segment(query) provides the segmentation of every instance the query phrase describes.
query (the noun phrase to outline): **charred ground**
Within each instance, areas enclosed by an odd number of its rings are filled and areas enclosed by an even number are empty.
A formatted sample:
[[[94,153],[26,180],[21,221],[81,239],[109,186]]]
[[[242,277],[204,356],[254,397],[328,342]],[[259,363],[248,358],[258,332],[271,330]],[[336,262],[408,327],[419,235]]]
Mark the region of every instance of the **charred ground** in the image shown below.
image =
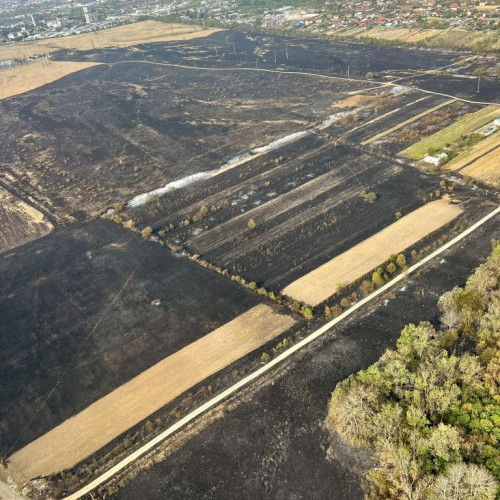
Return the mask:
[[[219,276],[172,255],[157,245],[143,241],[110,223],[96,221],[62,230],[3,254],[0,258],[1,284],[0,288],[1,344],[0,399],[3,403],[0,418],[1,454],[10,454],[149,367],[261,302],[256,295]],[[151,303],[156,299],[161,300],[157,306]]]

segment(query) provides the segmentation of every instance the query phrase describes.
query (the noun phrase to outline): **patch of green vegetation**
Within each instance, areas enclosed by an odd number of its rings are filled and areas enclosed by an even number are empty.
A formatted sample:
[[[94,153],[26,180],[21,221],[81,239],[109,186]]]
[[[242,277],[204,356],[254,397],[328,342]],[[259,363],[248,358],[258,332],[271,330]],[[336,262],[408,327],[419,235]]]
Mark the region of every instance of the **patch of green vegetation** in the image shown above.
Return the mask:
[[[378,467],[368,472],[369,498],[382,499],[445,500],[491,500],[500,498],[500,254],[500,242],[496,241],[490,259],[475,271],[463,289],[457,287],[443,295],[438,302],[441,313],[441,330],[437,330],[429,323],[405,326],[394,350],[387,350],[376,363],[341,382],[332,394],[326,423],[329,430],[353,445],[373,449]]]
[[[477,129],[491,121],[500,115],[500,110],[495,106],[488,106],[476,112],[467,114],[451,125],[434,134],[423,139],[404,151],[405,155],[415,159],[421,159],[425,157],[430,149],[436,151],[440,150],[444,146],[458,140],[464,135]]]

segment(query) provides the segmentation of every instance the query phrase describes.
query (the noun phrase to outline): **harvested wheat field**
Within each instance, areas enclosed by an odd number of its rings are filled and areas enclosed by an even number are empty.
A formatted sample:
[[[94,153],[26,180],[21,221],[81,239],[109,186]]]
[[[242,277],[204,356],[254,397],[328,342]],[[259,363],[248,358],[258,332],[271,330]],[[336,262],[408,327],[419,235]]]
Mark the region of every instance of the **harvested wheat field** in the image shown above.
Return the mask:
[[[53,229],[52,225],[42,213],[2,188],[0,188],[0,253],[6,250],[11,249],[22,244],[49,233]]]
[[[2,99],[29,91],[50,83],[73,73],[97,65],[94,63],[85,62],[55,61],[49,61],[38,59],[38,60],[22,65],[0,71],[0,99]]]
[[[463,175],[471,177],[492,185],[496,187],[500,184],[500,147],[497,147],[481,158],[479,158],[470,165],[464,168],[460,173]]]
[[[9,458],[9,473],[22,480],[50,474],[71,467],[98,450],[115,438],[196,384],[271,340],[291,327],[296,322],[292,317],[276,313],[269,305],[260,304],[205,336],[180,350],[150,368],[23,448]]]
[[[64,37],[30,42],[22,42],[0,47],[0,60],[19,59],[25,59],[35,55],[47,55],[55,51],[62,49],[83,50],[100,49],[108,47],[127,47],[139,44],[145,43],[193,39],[210,35],[219,30],[213,29],[204,29],[199,26],[195,26],[179,24],[169,24],[156,21],[144,21],[104,30]]]
[[[312,306],[316,306],[337,292],[339,283],[346,285],[361,277],[386,261],[390,255],[401,252],[421,239],[454,219],[462,212],[460,208],[443,200],[436,200],[414,211],[367,239],[285,287],[281,293]]]
[[[465,152],[460,154],[459,156],[446,165],[446,168],[453,171],[458,171],[468,166],[480,157],[487,154],[492,150],[500,145],[500,133],[498,132],[484,139],[477,143]]]
[[[360,39],[374,39],[391,41],[394,43],[405,43],[423,46],[445,47],[450,48],[461,49],[468,48],[472,49],[476,48],[481,44],[487,43],[490,50],[497,50],[500,46],[500,42],[493,31],[470,31],[456,28],[443,30],[429,29],[420,29],[375,27],[370,29],[362,28],[357,28],[346,30],[342,28],[329,31],[327,34],[333,37]],[[487,8],[493,6],[483,6],[483,10],[493,10]]]

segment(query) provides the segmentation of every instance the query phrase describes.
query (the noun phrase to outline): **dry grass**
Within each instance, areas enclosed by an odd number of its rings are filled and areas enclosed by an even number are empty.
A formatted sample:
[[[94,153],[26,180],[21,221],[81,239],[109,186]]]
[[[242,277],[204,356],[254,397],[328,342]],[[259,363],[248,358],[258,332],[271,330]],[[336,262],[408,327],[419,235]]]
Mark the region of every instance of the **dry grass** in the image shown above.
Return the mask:
[[[399,129],[404,127],[409,124],[431,113],[456,101],[452,99],[428,109],[388,129],[379,133],[367,140],[361,142],[362,145],[366,145],[371,143]]]
[[[46,219],[42,213],[0,187],[0,252],[10,249],[49,233],[53,228],[52,224]]]
[[[19,480],[23,480],[56,472],[72,466],[95,452],[115,438],[156,411],[191,387],[274,338],[291,327],[295,322],[294,318],[276,313],[269,305],[261,304],[158,363],[17,452],[10,457],[9,473]]]
[[[463,169],[460,173],[467,176],[474,178],[497,187],[500,185],[500,148],[497,148],[481,158],[478,159],[469,166]]]
[[[375,98],[373,96],[365,95],[353,95],[337,103],[334,103],[332,107],[337,108],[345,108],[358,107],[370,102]]]
[[[347,285],[384,263],[390,255],[399,253],[457,217],[463,210],[442,200],[436,200],[412,212],[384,229],[292,283],[283,289],[282,293],[296,300],[315,306],[327,299],[338,291],[338,284]]]
[[[497,132],[477,143],[469,149],[462,153],[446,165],[447,169],[454,171],[460,170],[479,157],[500,144],[500,132]]]
[[[46,55],[61,49],[70,49],[83,50],[100,49],[108,47],[127,47],[139,44],[146,43],[195,38],[206,36],[218,30],[214,29],[204,29],[198,26],[192,26],[180,24],[168,24],[157,21],[144,21],[105,30],[71,36],[31,42],[22,42],[0,47],[0,60],[18,59],[24,59],[34,55]]]
[[[95,63],[81,62],[63,62],[55,61],[47,64],[40,59],[29,63],[0,71],[0,99],[23,93],[45,85],[77,71],[90,67],[95,66]]]

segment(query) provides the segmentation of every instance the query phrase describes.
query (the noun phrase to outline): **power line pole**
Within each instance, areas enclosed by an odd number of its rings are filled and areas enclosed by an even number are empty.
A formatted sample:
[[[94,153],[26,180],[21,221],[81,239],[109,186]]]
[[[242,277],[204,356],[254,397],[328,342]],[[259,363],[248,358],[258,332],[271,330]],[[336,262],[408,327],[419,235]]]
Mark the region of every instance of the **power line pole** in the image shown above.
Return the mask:
[[[347,73],[348,79],[350,79],[350,67],[348,64]]]
[[[234,41],[232,42],[233,46],[233,54],[237,53],[236,52],[235,49],[235,45]]]
[[[274,61],[276,65],[277,63],[277,59],[276,50],[274,50]]]
[[[286,55],[287,61],[289,57],[288,50],[288,44],[286,44]]]
[[[481,75],[478,75],[478,82],[476,94],[477,93],[481,92],[480,91],[480,87]]]

